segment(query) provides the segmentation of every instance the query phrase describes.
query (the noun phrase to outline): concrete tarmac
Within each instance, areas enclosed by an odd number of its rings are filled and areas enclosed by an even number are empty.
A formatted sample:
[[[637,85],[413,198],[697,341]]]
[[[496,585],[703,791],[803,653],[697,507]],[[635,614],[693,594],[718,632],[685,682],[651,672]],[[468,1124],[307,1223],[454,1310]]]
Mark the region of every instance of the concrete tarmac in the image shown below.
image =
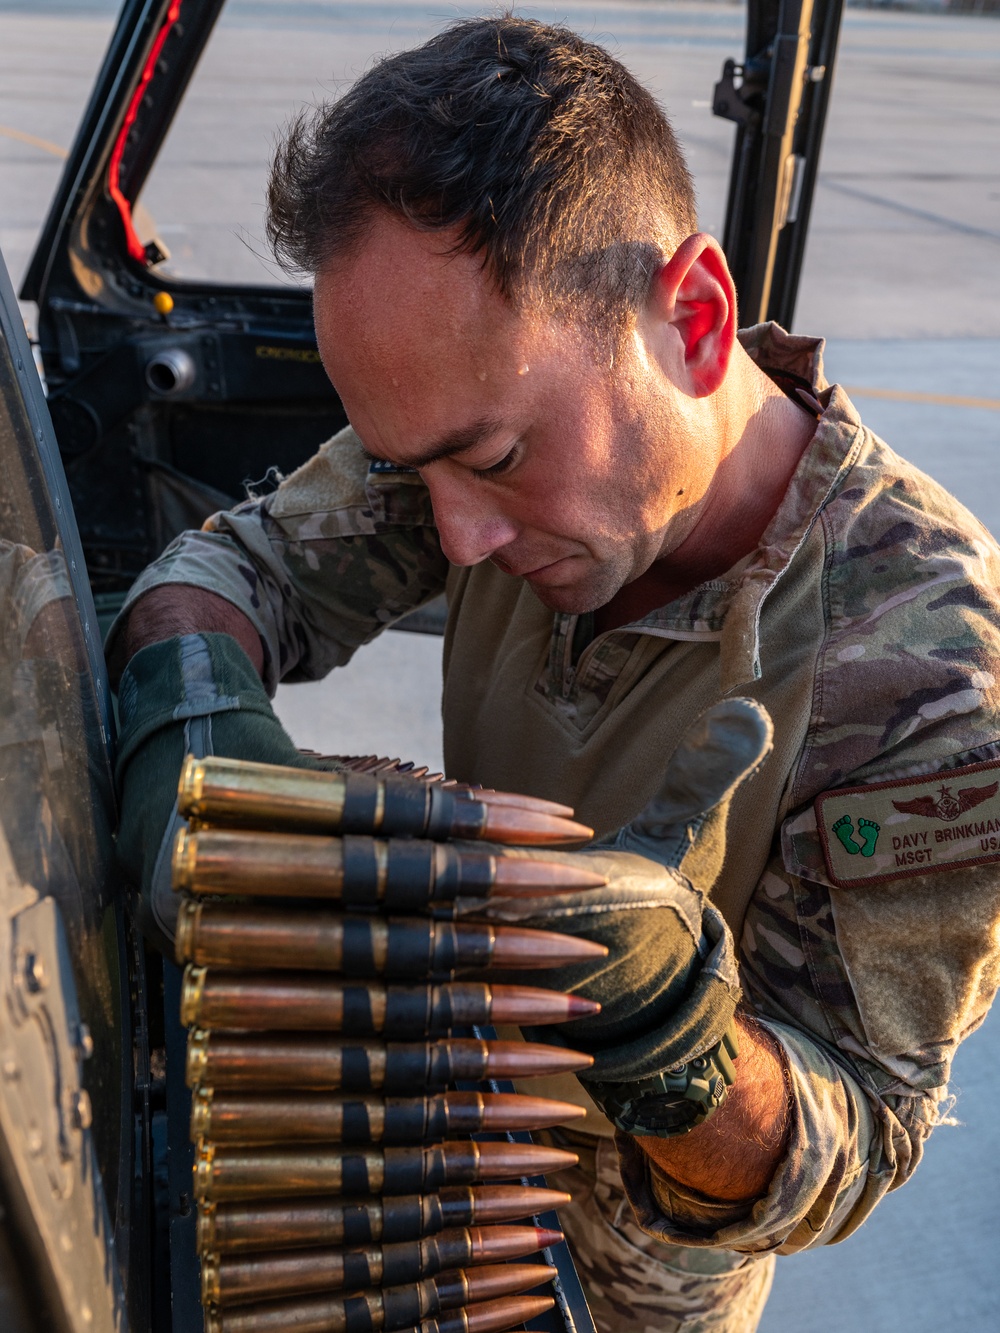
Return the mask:
[[[795,327],[828,336],[828,376],[850,387],[868,423],[896,448],[952,490],[1000,538],[1000,155],[1000,20],[987,17],[847,10]],[[339,3],[334,0],[231,0],[141,201],[173,253],[170,269],[180,276],[272,282],[278,277],[261,253],[262,178],[275,128],[304,101],[338,91],[377,54],[414,44],[451,17],[480,7],[405,0]],[[951,1327],[982,1333],[1000,1328],[997,1238],[1000,1233],[1000,1160],[995,1148],[996,1107],[1000,1093],[1000,1020],[995,1015],[962,1048],[955,1063],[956,1125],[939,1128],[913,1181],[883,1202],[865,1227],[843,1244],[781,1260],[763,1333],[928,1333]],[[0,0],[0,243],[16,281],[26,263],[118,7],[104,0]],[[618,53],[664,100],[692,163],[705,229],[721,231],[732,126],[711,116],[709,98],[725,57],[742,55],[742,9],[734,4],[569,0],[563,5],[523,4],[519,11],[565,22]],[[394,754],[440,767],[440,640],[390,632],[326,682],[279,689],[278,709],[297,742],[330,752]]]

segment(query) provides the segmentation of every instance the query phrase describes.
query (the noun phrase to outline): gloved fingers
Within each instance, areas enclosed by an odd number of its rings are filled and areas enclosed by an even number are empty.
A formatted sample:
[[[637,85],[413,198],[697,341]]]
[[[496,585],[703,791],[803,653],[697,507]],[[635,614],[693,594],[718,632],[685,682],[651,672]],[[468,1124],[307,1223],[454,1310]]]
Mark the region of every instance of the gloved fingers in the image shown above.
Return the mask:
[[[668,914],[652,913],[648,929],[636,933],[627,918],[616,918],[614,932],[601,936],[612,950],[602,963],[563,968],[558,975],[548,974],[545,982],[601,1001],[602,1014],[556,1028],[525,1029],[525,1038],[587,1051],[596,1057],[593,1067],[579,1076],[582,1081],[624,1081],[647,1078],[704,1053],[719,1041],[731,1021],[741,994],[733,939],[721,916],[707,903],[702,917],[703,935],[699,951],[688,953],[684,932]],[[648,914],[640,913],[636,925]]]
[[[481,915],[590,940],[608,948],[607,956],[547,970],[544,984],[558,990],[579,993],[602,1004],[602,1012],[574,1028],[572,1039],[585,1041],[588,1052],[617,1045],[642,1032],[661,1027],[692,984],[710,947],[703,930],[704,905],[701,896],[678,871],[629,852],[557,853],[559,862],[595,868],[608,878],[605,886],[536,898],[491,898]],[[497,980],[514,979],[521,975],[515,966],[490,975]]]
[[[704,713],[686,730],[668,762],[661,790],[631,825],[649,837],[667,836],[667,830],[704,817],[714,808],[731,799],[737,788],[758,770],[773,747],[773,725],[765,708],[749,698],[734,698],[718,703]]]
[[[456,906],[460,914],[473,913],[498,921],[529,922],[539,928],[565,931],[572,920],[587,920],[595,929],[602,919],[622,912],[670,907],[686,922],[693,939],[700,937],[703,897],[679,871],[637,853],[600,848],[579,852],[562,852],[548,848],[538,852],[507,847],[488,847],[500,859],[543,860],[595,872],[605,878],[606,884],[584,889],[538,894],[504,895],[502,889],[495,889],[488,900],[459,899]],[[483,851],[488,843],[458,844]]]

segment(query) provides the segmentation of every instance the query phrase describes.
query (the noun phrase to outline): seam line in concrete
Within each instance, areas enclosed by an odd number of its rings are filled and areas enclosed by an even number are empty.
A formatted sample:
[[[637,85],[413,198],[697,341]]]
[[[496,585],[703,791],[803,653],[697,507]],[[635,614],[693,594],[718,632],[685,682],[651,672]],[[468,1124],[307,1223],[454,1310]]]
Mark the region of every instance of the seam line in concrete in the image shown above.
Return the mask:
[[[865,396],[891,400],[1000,411],[1000,399],[974,397],[856,386],[843,385],[844,390],[850,397]]]
[[[960,222],[932,212],[906,205],[848,185],[820,176],[818,183],[831,190],[910,216],[965,234],[1000,242],[1000,233]]]

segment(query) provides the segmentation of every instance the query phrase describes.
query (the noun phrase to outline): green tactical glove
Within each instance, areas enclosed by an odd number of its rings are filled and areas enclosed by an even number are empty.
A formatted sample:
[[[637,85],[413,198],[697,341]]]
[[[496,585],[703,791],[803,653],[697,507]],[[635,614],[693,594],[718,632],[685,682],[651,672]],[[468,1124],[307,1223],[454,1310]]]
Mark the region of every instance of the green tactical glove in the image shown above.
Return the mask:
[[[710,889],[724,861],[727,811],[736,788],[756,771],[771,748],[772,727],[766,711],[751,700],[733,699],[714,706],[688,729],[669,761],[659,796],[630,824],[587,852],[562,854],[561,860],[580,861],[608,876],[607,888],[548,898],[522,910],[508,901],[497,915],[601,942],[610,948],[604,963],[573,965],[547,972],[544,984],[600,1001],[600,1015],[545,1030],[544,1039],[587,1051],[595,1057],[594,1066],[579,1079],[617,1127],[633,1134],[671,1135],[693,1129],[720,1105],[735,1074],[730,1058],[736,1053],[734,1015],[740,995],[735,950],[730,932],[699,886]]]
[[[142,649],[128,662],[119,685],[120,735],[115,775],[121,801],[121,820],[117,846],[119,859],[129,877],[142,891],[142,927],[164,952],[170,952],[180,902],[171,889],[171,854],[176,832],[183,822],[176,810],[177,787],[183,760],[188,752],[199,758],[212,755],[303,767],[315,766],[301,755],[275,715],[261,681],[242,648],[229,635],[208,633],[176,637]]]

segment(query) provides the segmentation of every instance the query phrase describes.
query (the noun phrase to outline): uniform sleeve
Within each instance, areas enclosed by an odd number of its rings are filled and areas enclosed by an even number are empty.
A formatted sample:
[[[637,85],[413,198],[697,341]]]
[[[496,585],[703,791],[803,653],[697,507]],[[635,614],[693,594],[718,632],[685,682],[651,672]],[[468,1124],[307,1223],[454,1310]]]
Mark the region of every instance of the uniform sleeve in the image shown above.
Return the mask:
[[[945,1092],[953,1053],[963,1036],[983,1019],[989,998],[972,1012],[953,1013],[946,1039],[929,1047],[916,1038],[894,1058],[881,1060],[873,1048],[835,936],[830,899],[823,886],[791,877],[779,860],[768,870],[747,915],[741,951],[741,973],[746,1005],[780,1044],[790,1091],[790,1127],[786,1151],[764,1196],[749,1205],[735,1206],[680,1187],[665,1176],[627,1136],[618,1135],[623,1181],[641,1227],[670,1243],[724,1248],[747,1253],[789,1253],[845,1238],[865,1220],[884,1194],[907,1180],[919,1161],[927,1135],[951,1106]],[[904,1032],[891,1046],[907,1045]],[[979,955],[991,949],[986,939]]]
[[[829,1033],[828,1025],[812,1009],[812,987],[801,985],[808,968],[801,941],[795,887],[779,865],[768,870],[747,913],[741,951],[741,975],[745,1005],[779,1043],[788,1085],[790,1121],[786,1150],[765,1194],[750,1204],[734,1205],[677,1185],[631,1139],[618,1135],[623,1182],[642,1229],[666,1242],[754,1253],[789,1253],[844,1237],[862,1221],[888,1189],[905,1179],[915,1162],[929,1125],[911,1134],[888,1099],[883,1101],[854,1064],[817,1036],[816,1029]],[[778,985],[794,976],[795,984],[775,1005],[768,989],[754,985],[760,967],[776,968]],[[934,1098],[917,1094],[920,1118],[934,1117]],[[903,1114],[915,1109],[909,1097]]]
[[[355,433],[348,427],[322,446],[315,456],[263,500],[253,500],[209,519],[202,530],[182,533],[136,581],[108,638],[109,654],[128,608],[149,589],[167,584],[185,584],[214,592],[238,608],[255,626],[264,647],[264,683],[272,695],[279,681],[319,679],[403,615],[443,593],[448,565],[440,549],[428,493],[416,472],[372,469]]]
[[[985,1019],[1000,975],[1000,868],[994,862],[843,890],[828,879],[812,807],[786,822],[780,844],[747,910],[740,950],[740,972],[745,1004],[780,1043],[789,1080],[791,1121],[788,1146],[765,1196],[741,1208],[680,1188],[659,1171],[633,1141],[619,1135],[623,1181],[642,1228],[666,1241],[742,1251],[788,1253],[846,1238],[867,1218],[884,1194],[904,1183],[919,1163],[927,1137],[952,1109],[947,1089],[954,1054],[961,1041]],[[948,768],[1000,758],[995,744],[958,756]]]
[[[642,1229],[665,1242],[751,1253],[790,1253],[845,1236],[864,1219],[893,1182],[893,1172],[870,1158],[880,1130],[863,1090],[845,1069],[805,1035],[775,1021],[764,1024],[781,1046],[789,1084],[791,1122],[786,1152],[765,1195],[750,1204],[735,1205],[678,1185],[650,1160],[634,1140],[620,1134],[616,1137],[625,1189]]]

